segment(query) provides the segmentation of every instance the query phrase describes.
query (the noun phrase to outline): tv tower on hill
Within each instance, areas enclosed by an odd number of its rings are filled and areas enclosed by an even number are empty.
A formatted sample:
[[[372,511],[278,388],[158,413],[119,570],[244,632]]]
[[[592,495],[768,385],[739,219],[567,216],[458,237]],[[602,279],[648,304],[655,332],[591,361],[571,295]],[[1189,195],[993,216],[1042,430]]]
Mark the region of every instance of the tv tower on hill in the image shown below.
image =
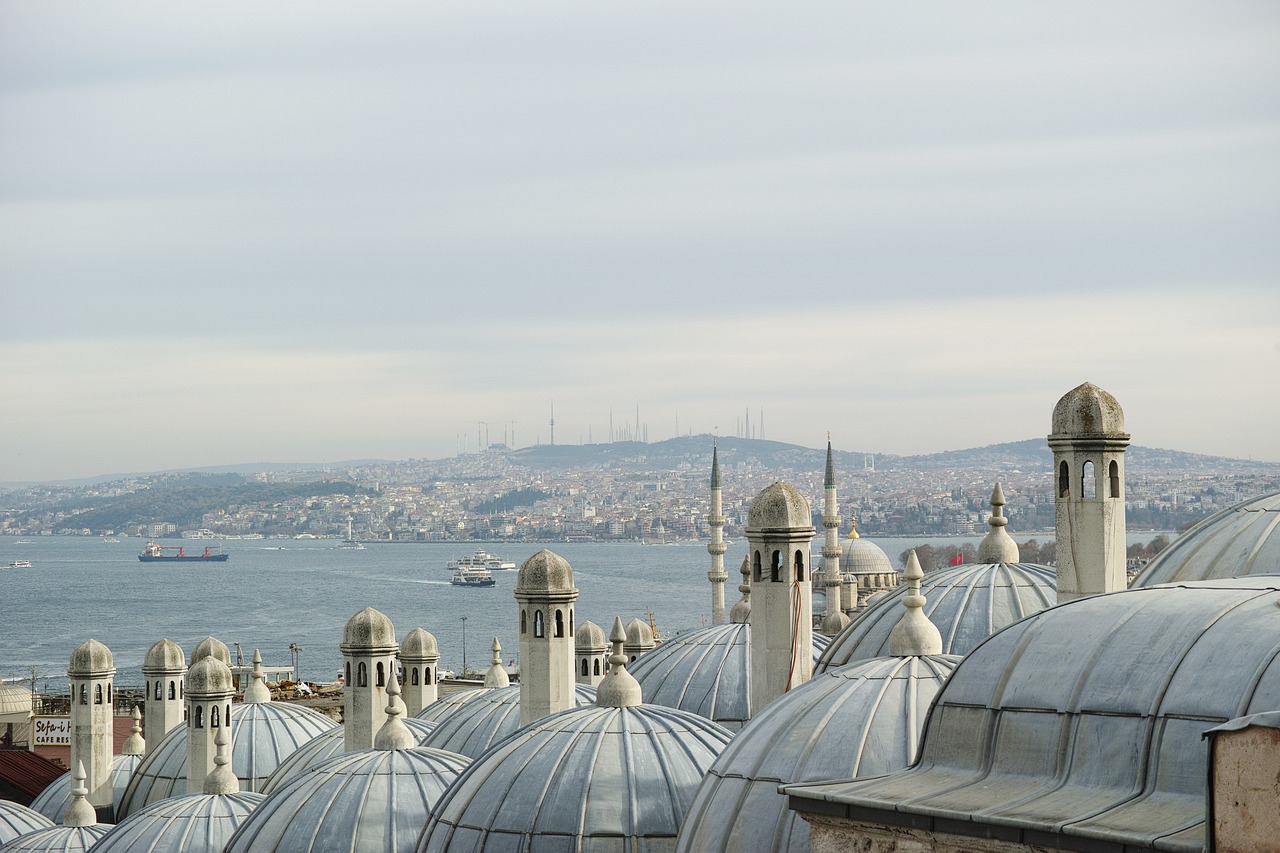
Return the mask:
[[[549,427],[550,427],[550,446],[555,446],[554,436],[555,421],[554,416],[554,402],[552,399],[551,403]]]

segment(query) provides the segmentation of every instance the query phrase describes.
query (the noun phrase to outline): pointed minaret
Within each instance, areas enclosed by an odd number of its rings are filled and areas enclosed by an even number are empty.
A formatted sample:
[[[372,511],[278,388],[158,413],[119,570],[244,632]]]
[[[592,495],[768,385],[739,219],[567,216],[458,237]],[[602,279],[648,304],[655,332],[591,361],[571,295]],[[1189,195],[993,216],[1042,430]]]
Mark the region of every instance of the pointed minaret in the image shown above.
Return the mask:
[[[100,642],[90,639],[80,644],[71,654],[68,670],[71,694],[71,725],[72,731],[70,757],[72,765],[83,764],[86,773],[87,801],[108,822],[114,819],[112,771],[113,755],[113,682],[116,671],[111,651]]]
[[[610,666],[609,672],[598,685],[596,703],[600,707],[633,707],[642,703],[642,690],[640,684],[627,670],[628,656],[622,649],[626,639],[626,633],[620,617],[616,617],[610,636],[612,647],[612,653],[608,659]]]
[[[750,690],[750,709],[756,715],[775,699],[792,688],[809,680],[812,673],[812,624],[810,543],[815,533],[808,500],[795,488],[776,482],[758,494],[750,504],[746,534],[751,554],[751,585],[750,644],[752,675]]]
[[[1087,382],[1064,395],[1055,406],[1052,418],[1053,430],[1047,442],[1054,455],[1055,479],[1057,590],[1059,602],[1126,588],[1126,536],[1124,490],[1124,455],[1131,437],[1124,429],[1124,413],[1113,395]]]
[[[400,698],[400,690],[398,680],[393,672],[387,690],[388,704],[385,710],[386,720],[377,733],[374,739],[373,748],[382,751],[410,749],[418,746],[418,739],[404,723],[403,718],[405,707]]]
[[[260,651],[255,649],[253,659],[253,668],[251,676],[251,682],[244,691],[243,700],[244,704],[268,703],[272,701],[270,689],[266,686]]]
[[[65,826],[91,826],[99,822],[95,808],[88,802],[87,797],[89,791],[86,785],[87,774],[83,762],[77,761],[74,763],[73,780],[73,785],[71,789],[72,800],[62,817],[61,824]]]
[[[185,655],[177,644],[167,639],[161,639],[151,646],[145,656],[142,668],[146,689],[144,708],[147,737],[147,755],[162,741],[165,734],[185,723],[185,703],[184,682],[187,666]]]
[[[723,540],[723,531],[726,521],[723,513],[721,477],[718,462],[718,451],[713,438],[713,456],[710,485],[711,500],[710,511],[707,517],[711,540],[707,547],[708,552],[711,556],[712,565],[707,577],[711,584],[711,608],[713,625],[725,624],[726,618],[724,586],[728,578],[724,568],[724,558],[727,548]]]
[[[136,704],[132,710],[132,724],[130,730],[130,734],[121,745],[121,754],[143,756],[146,751],[146,743],[142,736],[141,711]]]
[[[841,586],[839,530],[840,523],[832,445],[829,433],[824,482],[824,505],[823,524],[825,536],[821,553],[823,558],[823,572],[819,581],[823,587],[826,603],[822,624],[822,632],[828,636],[833,636],[843,629],[848,621],[841,609]]]
[[[1020,561],[1019,548],[1006,530],[1007,520],[1003,514],[1003,508],[1006,504],[1000,483],[996,482],[990,501],[993,511],[988,521],[991,529],[978,546],[977,557],[979,563],[1016,563]]]
[[[483,688],[502,688],[510,686],[510,679],[502,664],[501,647],[499,640],[495,635],[491,648],[492,652],[491,665],[486,672],[483,682]]]
[[[929,655],[942,653],[942,642],[939,630],[924,614],[922,609],[926,602],[921,590],[922,569],[914,550],[912,549],[903,576],[907,584],[907,593],[902,600],[907,611],[889,634],[889,654],[893,656]]]
[[[214,654],[195,661],[188,671],[186,690],[189,707],[187,749],[187,790],[193,792],[201,790],[207,776],[214,771],[216,764],[216,738],[220,729],[230,725],[231,701],[234,694],[233,678],[230,668]]]
[[[560,556],[544,548],[526,560],[521,566],[514,592],[519,608],[520,632],[520,700],[522,725],[556,712],[574,707],[576,703],[574,684],[574,605],[578,596],[570,564]]]
[[[749,622],[751,609],[750,595],[751,591],[750,579],[751,577],[750,560],[749,556],[744,558],[740,568],[742,578],[739,586],[740,598],[734,605],[730,614],[732,624],[745,624]]]
[[[396,655],[399,650],[392,621],[374,608],[366,607],[348,619],[340,649],[344,657],[344,750],[349,751],[372,748],[375,734],[385,721],[386,693],[388,679],[397,668]]]
[[[214,761],[215,767],[204,779],[202,790],[205,795],[224,795],[238,793],[241,788],[240,781],[231,769],[231,726],[225,725],[218,729],[214,737],[215,752]]]
[[[438,663],[440,656],[437,639],[420,626],[408,633],[400,645],[400,661],[404,671],[402,694],[408,716],[413,716],[438,699]]]
[[[575,654],[577,665],[575,671],[575,679],[578,684],[598,685],[607,672],[607,658],[606,653],[608,649],[602,629],[591,621],[585,621],[575,630]]]

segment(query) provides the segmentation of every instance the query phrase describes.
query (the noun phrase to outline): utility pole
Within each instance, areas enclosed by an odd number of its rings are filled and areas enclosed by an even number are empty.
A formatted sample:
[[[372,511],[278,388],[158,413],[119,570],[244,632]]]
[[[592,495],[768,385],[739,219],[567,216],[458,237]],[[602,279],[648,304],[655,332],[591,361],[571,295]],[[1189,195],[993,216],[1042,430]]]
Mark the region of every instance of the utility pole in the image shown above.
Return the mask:
[[[466,627],[468,616],[461,616],[462,630],[462,670],[461,677],[465,678],[468,670],[467,665]]]
[[[554,402],[552,399],[550,410],[550,420],[549,424],[550,430],[550,445],[555,446],[555,438],[554,431],[555,427],[554,410]]]

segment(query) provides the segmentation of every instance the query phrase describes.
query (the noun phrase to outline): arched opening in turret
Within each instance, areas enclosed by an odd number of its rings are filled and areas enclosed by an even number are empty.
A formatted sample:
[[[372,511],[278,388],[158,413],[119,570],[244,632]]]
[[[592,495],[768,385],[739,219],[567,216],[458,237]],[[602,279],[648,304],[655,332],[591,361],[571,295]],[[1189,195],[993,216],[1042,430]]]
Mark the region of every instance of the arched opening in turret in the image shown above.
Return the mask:
[[[1065,460],[1060,463],[1058,481],[1058,496],[1062,498],[1069,497],[1070,490],[1069,469],[1068,463]]]
[[[802,582],[805,580],[805,570],[802,550],[796,550],[794,557],[794,563],[795,577],[797,581]]]
[[[1113,460],[1109,464],[1108,472],[1109,486],[1109,497],[1114,498],[1121,498],[1120,480],[1117,461]]]
[[[433,683],[433,671],[431,667],[426,667],[423,672],[423,684],[428,686]]]
[[[600,661],[598,658],[593,661],[593,674],[598,677],[601,673],[601,666]]]
[[[376,665],[376,680],[375,687],[385,687],[386,684],[385,679],[384,663],[380,661]]]
[[[220,713],[219,706],[215,705],[211,707],[210,718],[210,728],[220,728]]]
[[[102,685],[95,685],[94,696],[94,704],[99,705],[103,704],[103,692]]]
[[[752,563],[753,574],[752,575],[754,581],[761,581],[762,577],[761,557],[760,553],[757,549],[753,554]]]
[[[345,665],[345,673],[344,682],[347,686],[352,684],[351,673],[351,667],[349,661]]]
[[[79,695],[79,704],[84,705],[88,705],[87,698],[87,689],[85,685],[81,685]]]
[[[586,678],[589,674],[589,665],[588,661],[585,657],[581,663],[581,676]]]
[[[568,628],[570,634],[574,634],[575,630],[574,625],[574,612],[571,606],[568,612],[568,619],[569,623]]]
[[[356,686],[361,687],[368,687],[368,676],[366,664],[364,662],[360,662],[357,667],[357,682]]]
[[[112,704],[112,683],[108,682],[106,686],[106,700],[107,704]]]
[[[564,619],[562,610],[556,609],[554,615],[554,637],[561,638],[564,636]]]
[[[520,631],[521,635],[525,635],[527,632],[527,612],[522,609],[520,616]]]
[[[534,619],[533,634],[535,638],[541,638],[545,636],[545,632],[542,614],[540,610],[534,610]]]
[[[163,682],[160,680],[156,680],[154,687],[154,700],[163,700]]]
[[[176,698],[175,691],[176,682],[172,680],[169,682],[168,699],[173,700]]]
[[[411,667],[411,682],[412,686],[419,686],[419,667]]]
[[[195,707],[194,728],[200,729],[203,728],[203,707],[198,705]]]
[[[780,567],[780,553],[777,549],[772,552],[771,565],[771,581],[775,582],[779,581]]]
[[[1094,499],[1096,496],[1096,481],[1093,463],[1086,460],[1081,469],[1081,496],[1085,499]]]

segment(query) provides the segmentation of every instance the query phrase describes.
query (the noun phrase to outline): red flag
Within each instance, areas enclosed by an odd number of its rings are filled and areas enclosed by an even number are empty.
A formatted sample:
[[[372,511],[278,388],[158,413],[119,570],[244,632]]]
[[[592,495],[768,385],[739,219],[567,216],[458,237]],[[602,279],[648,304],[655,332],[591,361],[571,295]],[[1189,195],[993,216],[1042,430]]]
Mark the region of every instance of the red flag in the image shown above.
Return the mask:
[[[964,561],[963,553],[958,552],[949,560],[949,565],[954,566],[962,565]]]

